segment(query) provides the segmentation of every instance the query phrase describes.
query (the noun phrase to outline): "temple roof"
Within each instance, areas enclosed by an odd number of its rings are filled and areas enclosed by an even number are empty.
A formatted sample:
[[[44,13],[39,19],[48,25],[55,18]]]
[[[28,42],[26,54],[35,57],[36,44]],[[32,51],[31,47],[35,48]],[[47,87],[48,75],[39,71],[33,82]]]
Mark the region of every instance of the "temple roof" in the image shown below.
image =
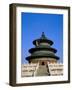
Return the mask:
[[[56,58],[54,59],[59,60],[59,57],[51,54],[42,54],[44,55],[40,54],[39,55],[35,56],[37,55],[33,55],[26,57],[26,61],[27,60],[38,58],[45,58],[43,57],[52,58]]]
[[[49,43],[51,46],[53,43],[54,42],[48,39],[47,38],[44,33],[43,31],[42,34],[40,38],[33,41],[33,44],[36,45],[36,41],[37,41],[40,43],[42,42]]]
[[[44,33],[43,31],[42,34],[40,38],[41,39],[47,39],[47,38]]]
[[[36,51],[42,50],[51,51],[55,53],[57,52],[57,50],[51,47],[45,47],[47,46],[44,47],[43,45],[42,47],[38,47],[29,49],[29,52],[32,53]]]

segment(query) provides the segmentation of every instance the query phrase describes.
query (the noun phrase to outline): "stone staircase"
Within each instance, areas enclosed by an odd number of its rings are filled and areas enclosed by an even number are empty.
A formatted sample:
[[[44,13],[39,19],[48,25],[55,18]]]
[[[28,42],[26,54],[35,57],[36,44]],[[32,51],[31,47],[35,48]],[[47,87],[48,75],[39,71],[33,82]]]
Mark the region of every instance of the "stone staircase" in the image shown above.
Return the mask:
[[[48,71],[48,67],[47,69],[46,65],[39,65],[39,67],[37,71],[36,76],[48,76],[49,75]]]

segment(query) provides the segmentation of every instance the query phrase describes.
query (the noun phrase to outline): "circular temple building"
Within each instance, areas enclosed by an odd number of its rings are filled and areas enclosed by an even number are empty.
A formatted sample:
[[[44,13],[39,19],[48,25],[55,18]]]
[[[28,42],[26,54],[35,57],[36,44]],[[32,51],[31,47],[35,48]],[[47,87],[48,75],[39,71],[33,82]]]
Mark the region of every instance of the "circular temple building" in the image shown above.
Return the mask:
[[[36,46],[33,48],[29,49],[29,53],[32,54],[30,56],[26,57],[26,61],[27,59],[29,63],[39,63],[39,65],[47,65],[49,63],[56,63],[57,61],[58,59],[59,61],[59,57],[54,54],[58,51],[56,49],[51,47],[52,44],[53,46],[53,41],[47,39],[47,38],[44,33],[43,31],[42,34],[40,38],[33,41],[33,44]]]

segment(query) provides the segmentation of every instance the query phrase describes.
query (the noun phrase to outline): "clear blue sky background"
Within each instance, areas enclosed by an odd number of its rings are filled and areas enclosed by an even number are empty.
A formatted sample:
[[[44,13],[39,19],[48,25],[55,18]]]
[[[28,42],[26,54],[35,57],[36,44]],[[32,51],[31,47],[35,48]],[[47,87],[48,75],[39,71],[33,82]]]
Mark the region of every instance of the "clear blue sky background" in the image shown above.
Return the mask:
[[[21,47],[22,52],[21,50],[22,55],[21,53],[22,57],[22,61],[20,62],[24,63],[28,63],[27,62],[25,58],[30,55],[28,51],[30,48],[34,47],[33,42],[32,44],[33,40],[34,40],[38,38],[40,38],[40,37],[43,31],[45,33],[46,37],[54,42],[54,45],[53,43],[52,47],[57,49],[57,51],[56,55],[60,57],[60,60],[58,61],[63,62],[63,15],[57,14],[47,14],[33,13],[26,13],[22,12],[21,15],[21,26],[22,24],[21,28],[22,32],[20,33],[22,34],[21,37],[22,41],[21,39],[22,44]]]

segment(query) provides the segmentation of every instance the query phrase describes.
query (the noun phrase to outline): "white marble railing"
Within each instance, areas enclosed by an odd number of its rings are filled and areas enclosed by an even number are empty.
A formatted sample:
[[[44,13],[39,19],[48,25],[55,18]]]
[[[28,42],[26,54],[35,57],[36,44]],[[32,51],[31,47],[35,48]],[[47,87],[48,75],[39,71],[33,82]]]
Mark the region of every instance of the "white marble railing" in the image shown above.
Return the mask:
[[[21,72],[22,76],[22,77],[29,76],[35,76],[37,70],[39,66],[39,63],[34,64],[30,63],[32,64],[23,64],[22,66],[22,70],[21,68],[22,74]]]
[[[36,76],[38,68],[39,68],[39,63],[37,63],[37,66],[34,72],[34,76]]]
[[[59,63],[48,63],[49,71],[51,76],[62,75],[63,75],[63,64]]]

